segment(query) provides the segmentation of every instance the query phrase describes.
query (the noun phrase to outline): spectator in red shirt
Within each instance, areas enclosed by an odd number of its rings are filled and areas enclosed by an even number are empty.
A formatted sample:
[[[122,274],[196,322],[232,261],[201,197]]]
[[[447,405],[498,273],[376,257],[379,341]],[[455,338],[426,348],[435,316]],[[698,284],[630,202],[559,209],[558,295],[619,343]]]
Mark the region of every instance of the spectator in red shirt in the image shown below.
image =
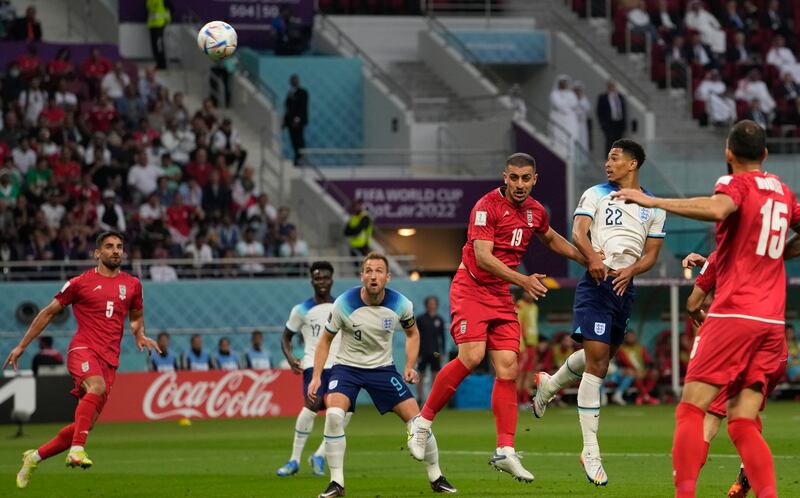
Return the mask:
[[[151,127],[149,120],[146,118],[141,118],[139,121],[139,130],[134,133],[134,138],[138,144],[147,147],[154,141],[160,137],[159,131]]]
[[[175,193],[172,204],[167,210],[167,226],[170,232],[173,242],[182,246],[186,244],[190,239],[190,234],[192,226],[195,220],[203,219],[202,211],[192,206],[184,204],[183,197],[180,193]]]
[[[80,165],[73,157],[73,149],[69,146],[63,146],[60,155],[52,161],[54,176],[61,182],[76,184],[81,180],[81,169]]]
[[[232,182],[231,173],[228,168],[225,155],[220,153],[214,156],[213,170],[217,171],[219,175],[219,179],[221,183],[227,186],[230,186]]]
[[[26,8],[25,17],[15,19],[10,27],[10,38],[17,40],[23,40],[29,42],[41,41],[42,35],[41,25],[38,19],[36,19],[36,9],[33,5]]]
[[[37,47],[33,44],[29,44],[27,48],[26,52],[18,56],[15,61],[20,70],[21,76],[25,79],[29,79],[39,74],[42,62],[38,55]]]
[[[212,168],[212,164],[208,160],[207,152],[205,148],[200,147],[195,151],[193,160],[186,165],[186,173],[197,181],[197,183],[201,188],[206,186],[209,174]]]
[[[3,164],[5,162],[5,158],[11,156],[11,150],[8,145],[4,142],[0,140],[0,164]]]
[[[67,190],[67,192],[76,202],[86,198],[91,205],[96,206],[100,200],[100,190],[93,182],[92,175],[88,172],[82,174],[80,183],[74,185]]]
[[[53,366],[64,365],[64,360],[62,354],[53,348],[53,337],[49,336],[40,336],[39,341],[39,350],[33,358],[31,368],[34,375],[37,375],[39,367],[44,365]]]
[[[111,123],[116,117],[117,113],[111,100],[104,94],[100,98],[99,102],[95,103],[92,107],[89,114],[89,124],[93,132],[100,131],[105,133],[109,130]]]
[[[57,88],[60,80],[69,74],[74,72],[74,68],[71,62],[71,53],[68,47],[62,47],[57,53],[56,57],[47,64],[46,70],[52,84],[52,88]]]
[[[51,93],[48,98],[47,104],[40,114],[40,118],[44,118],[47,127],[53,135],[58,133],[63,125],[66,115],[65,109],[57,105],[55,94]]]
[[[659,378],[659,374],[654,367],[654,363],[646,348],[638,342],[636,334],[629,330],[624,337],[624,341],[617,353],[617,358],[620,362],[620,366],[626,371],[626,375],[633,375],[635,379],[634,383],[638,390],[639,394],[636,400],[636,405],[649,404],[659,404],[658,398],[651,397],[651,393],[655,387]]]
[[[112,70],[112,65],[110,61],[100,53],[99,49],[95,47],[91,51],[90,56],[82,62],[80,71],[82,75],[87,81],[92,97],[99,96],[100,82],[105,75]]]
[[[89,196],[83,196],[78,199],[78,202],[72,210],[71,215],[80,233],[86,237],[93,235],[97,230],[98,226],[97,207],[98,202],[93,202]]]

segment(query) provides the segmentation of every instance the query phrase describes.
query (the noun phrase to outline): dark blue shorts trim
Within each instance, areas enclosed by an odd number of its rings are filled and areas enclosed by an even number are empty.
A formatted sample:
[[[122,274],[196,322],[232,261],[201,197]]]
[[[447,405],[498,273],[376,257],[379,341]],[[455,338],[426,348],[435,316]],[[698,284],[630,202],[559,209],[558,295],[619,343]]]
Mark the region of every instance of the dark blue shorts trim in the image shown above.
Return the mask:
[[[634,300],[634,293],[633,282],[629,285],[622,297],[615,294],[612,283],[615,277],[609,277],[598,286],[587,272],[581,278],[576,286],[573,310],[573,331],[572,338],[576,341],[592,340],[614,345],[621,344],[628,325]]]
[[[405,400],[413,397],[411,391],[393,365],[371,369],[360,368],[344,365],[334,365],[331,371],[330,380],[328,384],[328,394],[335,393],[343,394],[349,398],[351,405],[350,411],[354,411],[359,392],[363,388],[368,392],[375,406],[382,415],[391,411],[396,405]]]

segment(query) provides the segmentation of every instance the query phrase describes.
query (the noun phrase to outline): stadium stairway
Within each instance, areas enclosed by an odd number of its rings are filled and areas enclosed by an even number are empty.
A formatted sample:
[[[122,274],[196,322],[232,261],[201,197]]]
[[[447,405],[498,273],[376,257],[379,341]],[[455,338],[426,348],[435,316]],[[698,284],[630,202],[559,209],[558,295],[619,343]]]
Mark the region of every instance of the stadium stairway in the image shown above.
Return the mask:
[[[395,62],[391,64],[388,73],[393,79],[409,93],[414,103],[414,118],[419,122],[430,122],[439,121],[446,113],[464,120],[477,119],[476,112],[460,99],[457,94],[422,61],[409,61]]]
[[[611,27],[605,18],[582,19],[570,10],[568,3],[555,0],[507,0],[505,11],[501,15],[509,17],[534,16],[540,26],[548,26],[569,36],[578,46],[589,54],[611,74],[613,78],[623,83],[625,87],[636,94],[655,115],[657,140],[671,143],[682,141],[700,142],[719,141],[721,136],[710,128],[701,127],[691,116],[690,97],[683,91],[675,91],[671,93],[658,87],[650,78],[649,67],[643,54],[620,54],[610,42],[611,36]]]

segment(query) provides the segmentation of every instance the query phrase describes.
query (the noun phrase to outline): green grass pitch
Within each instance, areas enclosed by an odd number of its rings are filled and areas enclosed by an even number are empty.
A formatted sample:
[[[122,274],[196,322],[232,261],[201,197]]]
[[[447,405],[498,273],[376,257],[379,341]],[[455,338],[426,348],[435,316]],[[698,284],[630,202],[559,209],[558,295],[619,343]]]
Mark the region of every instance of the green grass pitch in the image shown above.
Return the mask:
[[[288,459],[293,431],[294,417],[252,420],[195,421],[191,427],[179,427],[176,421],[132,424],[100,424],[92,431],[87,448],[96,465],[87,471],[64,468],[63,454],[41,464],[27,490],[17,490],[14,481],[22,451],[49,439],[59,427],[55,425],[30,425],[23,439],[11,438],[14,426],[0,426],[0,477],[0,497],[91,497],[314,497],[327,486],[327,478],[312,477],[304,461],[298,476],[277,478],[274,471]],[[650,407],[607,407],[601,411],[600,440],[610,484],[605,488],[596,488],[588,483],[578,462],[581,440],[576,410],[551,408],[542,421],[520,412],[516,449],[525,453],[523,463],[537,476],[533,484],[523,484],[493,470],[486,464],[494,445],[494,419],[489,411],[444,411],[433,426],[439,442],[443,472],[465,497],[560,497],[565,496],[640,497],[672,497],[670,449],[673,429],[674,406]],[[347,497],[432,496],[422,464],[412,460],[405,448],[405,427],[393,413],[380,417],[371,406],[359,406],[348,430],[345,469]],[[772,403],[764,416],[765,433],[775,456],[779,496],[800,497],[800,403]],[[723,497],[738,471],[739,461],[723,426],[702,472],[697,495],[701,497]],[[319,444],[324,421],[318,418],[303,459]]]

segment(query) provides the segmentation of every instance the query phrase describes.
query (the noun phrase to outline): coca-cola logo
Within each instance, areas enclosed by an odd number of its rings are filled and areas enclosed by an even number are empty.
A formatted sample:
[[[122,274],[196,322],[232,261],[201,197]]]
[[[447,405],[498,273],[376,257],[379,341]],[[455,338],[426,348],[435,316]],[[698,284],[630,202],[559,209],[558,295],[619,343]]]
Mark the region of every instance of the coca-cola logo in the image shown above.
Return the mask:
[[[162,374],[149,386],[143,399],[143,412],[148,419],[156,420],[174,417],[201,418],[278,416],[281,408],[273,402],[274,393],[269,389],[269,385],[279,377],[280,372],[273,370],[260,371],[246,370],[239,370],[226,373],[217,380],[209,381],[203,380],[199,381],[185,380],[178,382],[178,373],[172,372]]]

